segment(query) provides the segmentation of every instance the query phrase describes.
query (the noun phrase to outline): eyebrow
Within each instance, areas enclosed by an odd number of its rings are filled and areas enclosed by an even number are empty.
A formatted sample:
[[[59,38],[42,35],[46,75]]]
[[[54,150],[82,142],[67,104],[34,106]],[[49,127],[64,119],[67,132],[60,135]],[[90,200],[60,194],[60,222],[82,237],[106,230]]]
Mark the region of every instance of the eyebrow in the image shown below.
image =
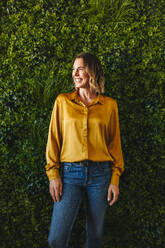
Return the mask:
[[[85,66],[80,66],[76,69],[82,68],[85,68]],[[74,69],[74,67],[71,68]]]

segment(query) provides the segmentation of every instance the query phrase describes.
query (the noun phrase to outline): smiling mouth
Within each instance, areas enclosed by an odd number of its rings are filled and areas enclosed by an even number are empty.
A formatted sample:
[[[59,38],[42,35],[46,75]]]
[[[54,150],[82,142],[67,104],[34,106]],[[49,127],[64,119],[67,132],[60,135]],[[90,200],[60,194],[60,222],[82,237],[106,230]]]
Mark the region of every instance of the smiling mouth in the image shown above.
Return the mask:
[[[83,79],[76,78],[75,81],[77,82],[81,82],[82,80]]]

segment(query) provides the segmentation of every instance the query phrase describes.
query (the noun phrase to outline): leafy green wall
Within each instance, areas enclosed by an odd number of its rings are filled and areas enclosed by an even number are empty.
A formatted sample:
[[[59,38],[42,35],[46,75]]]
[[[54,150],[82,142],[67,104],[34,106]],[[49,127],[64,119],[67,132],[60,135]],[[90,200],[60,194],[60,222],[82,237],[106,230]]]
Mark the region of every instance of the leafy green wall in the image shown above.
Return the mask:
[[[52,209],[52,201],[49,195],[48,182],[44,169],[45,163],[45,150],[50,116],[55,98],[60,93],[74,90],[71,75],[71,66],[73,57],[82,51],[88,51],[96,54],[100,59],[104,69],[106,94],[116,99],[119,105],[121,134],[125,165],[125,172],[121,178],[119,200],[113,207],[108,209],[105,220],[104,243],[104,248],[143,248],[161,248],[165,245],[163,240],[164,212],[163,204],[164,200],[163,188],[164,184],[163,172],[164,166],[164,114],[165,110],[164,105],[165,83],[164,85],[163,58],[165,52],[163,44],[163,0],[134,1],[124,0],[106,0],[94,1],[82,0],[78,1],[50,0],[21,0],[2,0],[0,4],[1,15],[0,26],[0,113],[1,120],[0,137],[0,184],[1,188],[0,199],[0,227],[1,235],[0,240],[1,248],[13,247],[36,248],[47,248],[47,238]],[[71,248],[82,247],[85,238],[84,219],[85,209],[84,204],[81,209],[71,237]]]

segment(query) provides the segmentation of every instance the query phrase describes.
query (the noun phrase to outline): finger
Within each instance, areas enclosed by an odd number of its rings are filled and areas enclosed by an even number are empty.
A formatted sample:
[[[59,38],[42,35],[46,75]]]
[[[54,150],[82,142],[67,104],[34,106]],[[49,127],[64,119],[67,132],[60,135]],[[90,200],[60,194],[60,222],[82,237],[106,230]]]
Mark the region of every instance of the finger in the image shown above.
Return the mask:
[[[111,202],[110,201],[110,206],[112,206],[117,200],[118,196],[114,191],[113,196],[113,198]]]
[[[55,192],[53,188],[52,190],[51,188],[50,193],[54,202],[56,202]]]
[[[49,191],[54,202],[56,202],[55,192],[54,188],[50,186],[49,189]]]
[[[56,188],[55,195],[57,202],[61,201],[60,200],[60,188],[58,188],[60,187]]]
[[[111,201],[112,196],[112,192],[111,188],[109,188],[108,193],[108,200],[107,198],[108,202]]]
[[[60,197],[62,194],[62,182],[60,185]]]

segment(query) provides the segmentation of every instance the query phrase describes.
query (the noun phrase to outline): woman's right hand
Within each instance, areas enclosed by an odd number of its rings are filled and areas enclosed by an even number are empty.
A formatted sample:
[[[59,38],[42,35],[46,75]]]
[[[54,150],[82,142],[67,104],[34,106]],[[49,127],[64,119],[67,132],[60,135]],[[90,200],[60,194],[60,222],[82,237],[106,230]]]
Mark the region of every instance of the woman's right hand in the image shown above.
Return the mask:
[[[57,178],[57,179],[50,180],[49,191],[52,197],[54,202],[59,202],[60,200],[61,195],[62,197],[62,183],[61,178]]]

